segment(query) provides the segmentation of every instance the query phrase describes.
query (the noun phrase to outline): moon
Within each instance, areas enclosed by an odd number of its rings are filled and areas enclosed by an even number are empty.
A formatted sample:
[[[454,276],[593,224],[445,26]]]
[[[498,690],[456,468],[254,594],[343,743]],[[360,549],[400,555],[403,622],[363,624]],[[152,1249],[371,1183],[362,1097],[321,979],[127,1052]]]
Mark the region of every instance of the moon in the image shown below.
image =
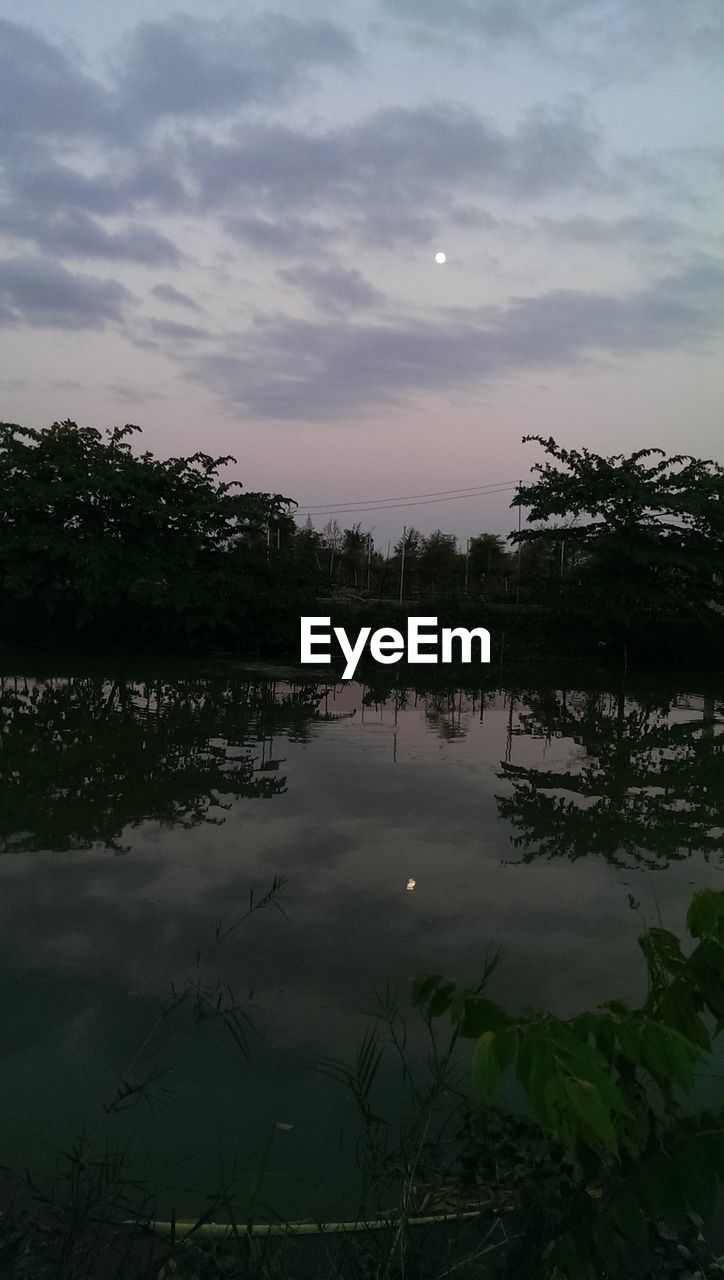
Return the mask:
[[[440,251],[435,254],[435,262],[441,265],[446,262],[446,255],[444,251]]]

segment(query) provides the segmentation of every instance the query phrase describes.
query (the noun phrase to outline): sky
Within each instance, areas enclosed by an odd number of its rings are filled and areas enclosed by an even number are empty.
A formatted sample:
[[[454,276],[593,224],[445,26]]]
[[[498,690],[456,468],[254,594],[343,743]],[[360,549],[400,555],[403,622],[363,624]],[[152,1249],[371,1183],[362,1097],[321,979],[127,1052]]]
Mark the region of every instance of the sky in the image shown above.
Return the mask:
[[[201,450],[238,459],[227,471],[247,488],[286,494],[321,527],[330,518],[372,530],[379,548],[405,525],[467,536],[512,528],[511,489],[543,455],[527,433],[608,454],[652,446],[724,460],[721,408],[724,385],[724,223],[722,209],[724,11],[718,0],[317,0],[248,4],[26,0],[0,0],[0,419],[37,428],[65,418],[101,429],[130,421],[144,428],[137,446],[167,457]],[[423,494],[443,498],[395,506],[385,502]]]

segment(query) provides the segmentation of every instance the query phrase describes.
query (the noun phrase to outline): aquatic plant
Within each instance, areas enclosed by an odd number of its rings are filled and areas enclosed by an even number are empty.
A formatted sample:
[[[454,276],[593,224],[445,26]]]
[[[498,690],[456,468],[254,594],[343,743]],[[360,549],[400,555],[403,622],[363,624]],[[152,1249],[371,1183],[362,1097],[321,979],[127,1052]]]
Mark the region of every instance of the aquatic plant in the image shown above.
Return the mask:
[[[721,1104],[721,1073],[710,1076],[719,1084],[716,1105],[697,1113],[690,1102],[703,1071],[712,1072],[716,1039],[724,1026],[724,893],[706,889],[695,894],[687,915],[687,928],[696,945],[687,956],[675,935],[660,927],[647,929],[640,941],[648,972],[648,997],[640,1009],[614,998],[595,1010],[565,1020],[536,1009],[512,1016],[479,993],[436,975],[423,975],[415,985],[414,1000],[430,1019],[449,1016],[454,1037],[473,1040],[472,1075],[479,1106],[472,1125],[485,1135],[495,1094],[506,1075],[513,1075],[525,1098],[532,1125],[543,1138],[556,1165],[555,1194],[530,1182],[526,1189],[527,1204],[518,1204],[526,1219],[516,1251],[521,1268],[509,1274],[584,1280],[600,1276],[631,1276],[631,1255],[650,1256],[662,1232],[691,1234],[692,1223],[712,1221],[724,1178],[724,1108]]]

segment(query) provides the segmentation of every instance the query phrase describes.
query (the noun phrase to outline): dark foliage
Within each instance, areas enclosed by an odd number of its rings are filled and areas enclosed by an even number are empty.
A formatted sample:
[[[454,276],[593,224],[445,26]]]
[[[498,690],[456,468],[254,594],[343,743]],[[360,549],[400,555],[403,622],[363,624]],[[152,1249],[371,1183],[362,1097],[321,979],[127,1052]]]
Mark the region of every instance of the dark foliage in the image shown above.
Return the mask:
[[[291,500],[277,494],[243,493],[239,482],[220,479],[221,470],[235,459],[204,454],[159,460],[149,452],[134,454],[128,440],[139,428],[129,425],[102,433],[67,421],[41,431],[0,423],[0,586],[3,604],[0,634],[5,638],[162,641],[199,646],[232,643],[251,650],[259,643],[271,644],[293,630],[291,612],[311,570],[306,559],[298,554]]]

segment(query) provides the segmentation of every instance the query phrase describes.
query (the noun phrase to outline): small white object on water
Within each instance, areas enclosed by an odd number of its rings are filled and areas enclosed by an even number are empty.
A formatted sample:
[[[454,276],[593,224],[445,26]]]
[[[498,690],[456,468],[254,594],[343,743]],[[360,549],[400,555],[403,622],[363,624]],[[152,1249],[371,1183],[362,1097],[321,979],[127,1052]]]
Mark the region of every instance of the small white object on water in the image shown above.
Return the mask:
[[[446,255],[444,251],[440,251],[435,254],[435,262],[441,265],[446,262]]]
[[[408,878],[406,886],[406,890],[411,893],[415,888],[416,884],[416,880],[413,878]]]

